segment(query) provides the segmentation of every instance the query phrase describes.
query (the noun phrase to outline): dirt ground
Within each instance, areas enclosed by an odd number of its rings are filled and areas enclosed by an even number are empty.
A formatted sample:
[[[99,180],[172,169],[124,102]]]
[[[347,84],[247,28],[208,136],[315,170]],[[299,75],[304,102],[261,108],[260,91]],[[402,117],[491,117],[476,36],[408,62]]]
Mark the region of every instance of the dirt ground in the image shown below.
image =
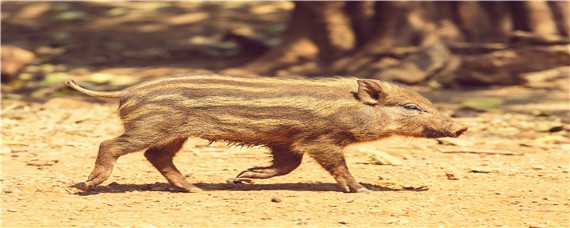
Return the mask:
[[[3,109],[2,190],[3,226],[77,226],[86,227],[97,226],[176,227],[180,226],[211,227],[241,226],[286,227],[295,225],[306,226],[441,226],[510,226],[567,227],[569,223],[569,157],[568,125],[554,120],[560,118],[547,114],[567,107],[564,92],[556,93],[539,92],[515,87],[492,90],[427,92],[437,103],[438,97],[454,97],[458,100],[476,96],[481,97],[506,93],[516,97],[545,95],[544,100],[509,106],[512,111],[499,110],[482,113],[476,117],[456,118],[471,128],[460,140],[439,142],[432,139],[395,138],[353,147],[347,150],[349,166],[356,177],[374,191],[370,193],[350,194],[338,192],[333,179],[311,159],[307,158],[299,169],[286,176],[260,181],[252,185],[239,186],[229,185],[225,181],[244,169],[269,162],[265,148],[226,147],[222,142],[209,145],[205,140],[191,139],[177,156],[175,161],[188,178],[207,191],[200,193],[173,193],[166,182],[139,152],[120,158],[111,179],[93,193],[85,194],[70,186],[85,179],[93,165],[99,142],[120,134],[121,128],[112,103],[97,103],[83,97],[54,98],[44,103],[5,100]],[[403,163],[398,166],[370,164],[370,150],[384,151],[400,159]],[[553,133],[541,126],[553,126],[561,123],[566,129]],[[458,105],[452,101],[439,105],[445,110],[451,110]],[[534,111],[526,114],[517,107]]]
[[[298,226],[319,227],[432,227],[449,226],[570,227],[570,110],[568,86],[538,89],[519,86],[475,89],[441,90],[424,87],[414,87],[433,101],[445,113],[460,115],[456,119],[471,129],[457,140],[447,139],[392,138],[347,148],[347,157],[352,174],[373,192],[350,194],[339,192],[332,177],[307,156],[298,169],[288,175],[244,185],[228,185],[225,181],[248,167],[269,163],[267,149],[260,147],[233,147],[191,138],[175,159],[177,166],[194,183],[206,191],[199,193],[181,193],[172,191],[166,181],[139,152],[121,157],[109,181],[87,194],[72,186],[85,180],[92,168],[100,142],[120,134],[122,129],[113,102],[104,102],[76,94],[35,95],[13,83],[2,86],[2,145],[0,150],[1,166],[2,227],[284,227]],[[41,67],[47,64],[55,66],[59,78],[91,79],[92,75],[113,75],[131,79],[126,84],[146,78],[204,69],[210,70],[223,69],[244,59],[225,54],[232,48],[216,43],[203,43],[228,28],[255,24],[248,31],[265,36],[266,40],[276,36],[291,5],[235,4],[216,5],[185,3],[162,4],[156,3],[126,4],[90,3],[54,5],[45,3],[23,4],[2,5],[3,44],[17,41],[24,46],[44,53],[40,66],[48,79],[51,73]],[[68,22],[46,20],[69,9],[82,10],[90,20]],[[376,153],[388,153],[402,164],[380,165],[372,160]],[[150,6],[157,6],[162,16],[145,16]],[[209,12],[208,17],[222,11],[216,20],[210,20],[200,12]],[[215,54],[202,59],[203,46]],[[119,16],[107,17],[97,16],[113,10]],[[110,41],[98,48],[89,43]],[[193,34],[200,34],[206,38],[186,39]],[[464,109],[469,106],[482,106],[483,110]],[[38,31],[50,38],[43,37],[29,31]],[[568,78],[556,83],[568,85]],[[111,39],[108,34],[114,34],[118,39]],[[106,80],[100,88],[110,83]]]

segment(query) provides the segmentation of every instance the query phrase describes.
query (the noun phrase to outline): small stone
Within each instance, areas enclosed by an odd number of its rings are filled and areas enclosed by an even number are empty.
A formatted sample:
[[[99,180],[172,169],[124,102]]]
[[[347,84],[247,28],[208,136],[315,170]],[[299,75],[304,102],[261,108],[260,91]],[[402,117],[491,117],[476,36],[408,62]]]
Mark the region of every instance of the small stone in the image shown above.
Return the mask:
[[[347,151],[358,153],[363,153],[368,155],[368,160],[369,160],[368,164],[377,165],[390,165],[397,166],[402,165],[402,161],[400,159],[393,156],[385,152],[380,150],[376,145],[368,144],[363,144],[361,145],[357,145],[348,147]]]
[[[17,212],[17,210],[13,209],[7,209],[8,212]]]
[[[406,190],[419,191],[425,191],[429,190],[429,187],[425,185],[415,186],[411,185],[407,185],[407,184],[405,185],[401,185],[402,189]]]
[[[470,171],[470,172],[475,173],[480,173],[484,174],[496,172],[495,170],[492,170],[488,168],[482,167],[478,167],[476,168],[472,168]]]
[[[397,158],[393,156],[383,152],[373,151],[369,151],[369,159],[371,164],[378,165],[390,165],[397,166],[402,165],[402,161],[401,161]]]
[[[529,224],[529,228],[542,228],[546,226],[539,224]]]
[[[228,184],[237,185],[248,184],[252,184],[254,183],[253,180],[249,179],[237,178],[229,178],[231,179],[227,179],[226,182]]]
[[[349,224],[345,221],[338,221],[339,224],[343,224],[344,225]]]
[[[533,165],[531,168],[534,170],[542,170],[545,168],[543,166],[537,165]]]
[[[271,202],[278,203],[282,202],[282,200],[278,197],[274,196],[271,198]]]
[[[549,129],[547,130],[552,133],[557,132],[564,130],[564,127],[562,126],[554,126]]]
[[[452,173],[446,173],[447,179],[450,180],[459,180],[459,178],[458,178]]]

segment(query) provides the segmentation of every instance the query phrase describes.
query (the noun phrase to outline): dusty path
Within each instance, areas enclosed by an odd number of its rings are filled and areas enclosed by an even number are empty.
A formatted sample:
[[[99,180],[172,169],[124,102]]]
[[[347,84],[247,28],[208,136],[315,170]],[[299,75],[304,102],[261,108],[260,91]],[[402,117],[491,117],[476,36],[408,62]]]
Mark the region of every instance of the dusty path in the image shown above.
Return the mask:
[[[26,69],[29,79],[24,83],[3,86],[0,159],[1,163],[1,227],[8,227],[249,227],[284,227],[299,226],[322,227],[451,226],[570,227],[570,164],[570,112],[568,90],[529,89],[520,87],[467,91],[422,91],[447,112],[454,112],[467,100],[475,98],[499,98],[504,103],[490,111],[458,119],[470,127],[469,131],[457,141],[438,142],[430,139],[395,138],[353,148],[346,155],[354,177],[375,191],[365,194],[345,194],[337,191],[333,179],[310,158],[305,159],[300,168],[289,175],[261,181],[253,185],[238,187],[224,183],[243,169],[269,162],[264,148],[229,148],[222,144],[207,145],[206,141],[190,139],[174,161],[187,177],[207,191],[195,194],[171,192],[165,180],[145,159],[141,152],[121,157],[111,178],[93,193],[87,195],[70,186],[85,179],[92,168],[99,143],[120,133],[121,129],[115,111],[115,104],[99,102],[81,96],[46,99],[46,94],[55,93],[64,79],[91,80],[102,86],[117,83],[119,87],[147,77],[156,77],[199,69],[219,70],[245,62],[243,57],[232,57],[237,49],[219,38],[229,30],[255,36],[269,43],[275,43],[285,26],[292,4],[286,2],[274,3],[227,2],[223,4],[184,2],[97,2],[72,3],[2,3],[2,43],[19,44],[39,54],[41,62]],[[401,159],[400,166],[370,164],[372,151],[383,151]],[[7,86],[20,94],[6,94]],[[36,98],[41,101],[26,101],[21,98]],[[559,85],[570,85],[567,79]],[[34,80],[36,73],[43,80]]]
[[[561,116],[546,114],[565,110],[564,93],[545,93],[546,100],[525,102],[527,107],[544,106],[543,114],[525,114],[515,111],[505,114],[505,109],[516,110],[519,104],[459,120],[470,126],[470,131],[459,142],[445,142],[457,145],[443,145],[432,139],[396,138],[352,148],[348,154],[349,165],[357,178],[375,191],[365,194],[346,194],[338,192],[331,177],[308,157],[299,169],[286,176],[260,181],[254,185],[239,187],[224,184],[226,180],[245,168],[269,162],[264,148],[227,148],[223,143],[206,146],[207,142],[199,139],[189,140],[175,161],[184,173],[206,191],[195,194],[171,192],[166,182],[139,152],[121,158],[111,178],[93,194],[85,195],[69,186],[86,178],[94,161],[99,142],[120,133],[120,126],[114,110],[115,105],[108,103],[94,103],[81,97],[69,97],[53,99],[44,104],[9,100],[3,101],[2,134],[2,227],[69,226],[93,227],[98,226],[175,227],[186,226],[239,227],[340,226],[358,227],[439,225],[486,226],[503,225],[521,227],[525,226],[552,227],[569,226],[569,160],[568,124],[560,123]],[[370,165],[369,154],[361,151],[371,148],[385,151],[403,160],[401,166]],[[474,91],[455,95],[450,92],[431,93],[431,97],[452,97],[457,98],[488,95],[491,91]],[[538,93],[518,88],[509,88],[492,92],[524,95]],[[552,133],[540,129],[545,124],[560,124],[567,129]],[[445,110],[457,109],[457,102],[440,103]]]

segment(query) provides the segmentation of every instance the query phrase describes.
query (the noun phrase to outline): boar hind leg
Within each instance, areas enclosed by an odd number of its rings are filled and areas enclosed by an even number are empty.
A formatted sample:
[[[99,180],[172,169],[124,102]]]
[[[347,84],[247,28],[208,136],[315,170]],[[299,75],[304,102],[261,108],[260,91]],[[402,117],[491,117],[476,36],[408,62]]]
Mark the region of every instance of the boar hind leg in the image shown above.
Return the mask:
[[[180,172],[175,166],[173,162],[173,159],[176,153],[181,149],[183,145],[187,138],[183,138],[181,139],[177,139],[163,145],[150,147],[144,154],[148,161],[167,179],[169,183],[181,190],[187,192],[197,192],[201,191],[199,188],[187,182],[184,177]]]
[[[278,145],[270,147],[273,158],[272,166],[260,167],[254,167],[241,172],[237,176],[233,181],[239,182],[246,181],[249,179],[265,179],[273,177],[278,176],[284,175],[289,173],[295,169],[301,164],[302,158],[302,154],[292,150],[288,145]]]
[[[128,153],[138,151],[146,148],[149,146],[145,142],[141,142],[134,137],[124,134],[114,139],[108,140],[101,142],[98,154],[96,159],[95,166],[93,170],[85,183],[85,188],[90,189],[100,184],[108,179],[111,174],[115,164],[118,158],[123,155]]]
[[[354,178],[349,171],[341,148],[334,146],[313,145],[309,145],[305,148],[310,155],[312,157],[326,170],[334,177],[338,184],[344,192],[364,192],[369,191],[358,183]]]

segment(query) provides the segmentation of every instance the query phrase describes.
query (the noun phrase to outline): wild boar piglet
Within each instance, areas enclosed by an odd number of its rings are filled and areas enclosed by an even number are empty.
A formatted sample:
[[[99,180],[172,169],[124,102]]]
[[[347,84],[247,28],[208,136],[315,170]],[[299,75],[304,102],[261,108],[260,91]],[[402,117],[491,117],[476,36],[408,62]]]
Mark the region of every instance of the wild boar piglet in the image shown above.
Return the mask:
[[[173,158],[188,137],[198,137],[212,141],[224,141],[246,145],[263,145],[270,149],[273,158],[272,165],[250,168],[239,173],[234,180],[240,182],[273,177],[288,174],[299,166],[304,154],[308,154],[335,178],[341,190],[347,192],[359,192],[367,190],[353,178],[348,169],[342,148],[351,143],[371,141],[394,135],[418,137],[457,137],[468,129],[438,112],[428,100],[412,90],[377,80],[347,78],[317,79],[238,78],[215,75],[200,75],[160,79],[139,84],[120,91],[108,92],[88,90],[69,80],[66,84],[79,92],[96,97],[119,99],[118,111],[124,127],[124,134],[101,143],[94,168],[84,185],[84,189],[91,189],[108,179],[118,158],[128,153],[144,150],[145,158],[174,186],[183,191],[196,192],[200,189],[186,181],[173,163]]]

